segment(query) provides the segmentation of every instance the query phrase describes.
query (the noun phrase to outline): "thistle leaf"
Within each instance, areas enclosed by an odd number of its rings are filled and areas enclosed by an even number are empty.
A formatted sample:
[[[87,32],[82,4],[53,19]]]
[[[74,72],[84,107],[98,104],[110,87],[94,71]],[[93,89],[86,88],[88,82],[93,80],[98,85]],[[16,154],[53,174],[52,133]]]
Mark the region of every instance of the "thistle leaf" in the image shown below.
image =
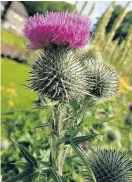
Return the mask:
[[[31,169],[27,169],[27,170],[19,174],[13,178],[5,181],[3,182],[32,182],[33,180],[34,179],[38,176],[39,172],[35,170]]]
[[[98,135],[96,134],[88,134],[90,135],[77,137],[71,139],[72,143],[74,143],[74,145],[77,145],[84,142],[89,140],[95,137],[96,136]]]
[[[28,161],[30,165],[30,167],[35,168],[39,167],[38,166],[37,160],[28,152],[27,151],[27,150],[22,147],[22,146],[17,143],[12,139],[17,145],[19,148],[26,161]]]
[[[50,169],[49,164],[48,162],[40,161],[38,161],[40,169],[44,172],[45,171],[49,170]]]
[[[29,162],[30,166],[34,167],[32,168],[37,168],[38,166],[37,160],[29,153],[21,146],[19,144],[18,146],[25,159]]]
[[[74,143],[71,143],[72,148],[73,148],[78,155],[79,158],[83,161],[86,166],[88,165],[87,160],[87,155],[86,154],[79,145],[75,145]]]
[[[62,143],[69,144],[70,142],[69,143],[70,139],[70,136],[65,136],[60,138],[59,138],[56,143],[56,146],[58,146]]]
[[[65,143],[65,146],[67,144],[74,143],[72,144],[77,145],[86,141],[90,139],[95,137],[97,134],[90,134],[86,136],[77,137],[69,136],[65,136],[58,139],[56,143],[57,146],[61,144],[61,143]]]
[[[94,175],[90,167],[89,166],[88,159],[87,161],[88,157],[86,154],[79,145],[75,145],[74,143],[71,143],[72,148],[73,148],[78,155],[78,156],[82,161],[86,167],[88,171],[91,178],[91,182],[96,182],[95,176]]]

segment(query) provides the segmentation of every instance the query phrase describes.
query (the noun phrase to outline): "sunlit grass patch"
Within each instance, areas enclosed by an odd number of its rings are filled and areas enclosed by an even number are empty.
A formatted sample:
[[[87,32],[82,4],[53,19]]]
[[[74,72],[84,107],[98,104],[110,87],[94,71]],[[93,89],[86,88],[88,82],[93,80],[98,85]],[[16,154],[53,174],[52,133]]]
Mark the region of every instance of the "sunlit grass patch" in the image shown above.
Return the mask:
[[[1,32],[1,40],[2,42],[10,45],[19,49],[25,49],[24,38],[23,37],[17,36],[13,34],[3,30]]]
[[[29,83],[24,80],[27,80],[29,75],[28,76],[29,67],[15,62],[9,59],[3,58],[1,62],[2,68],[2,81],[1,85],[2,99],[2,113],[7,111],[12,108],[12,109],[31,108],[33,107],[33,101],[36,100],[37,96],[35,93],[34,93],[29,89],[19,84],[27,84]],[[8,104],[12,102],[14,104]],[[12,105],[12,107],[9,107],[9,105]]]

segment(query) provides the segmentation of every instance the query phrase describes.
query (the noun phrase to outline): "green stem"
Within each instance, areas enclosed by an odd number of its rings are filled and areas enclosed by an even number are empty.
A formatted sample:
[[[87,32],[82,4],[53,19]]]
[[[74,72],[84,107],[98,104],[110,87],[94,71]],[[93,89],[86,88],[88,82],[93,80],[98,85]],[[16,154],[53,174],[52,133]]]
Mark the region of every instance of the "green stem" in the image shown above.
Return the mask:
[[[70,111],[65,112],[66,108],[64,105],[59,105],[55,107],[54,106],[52,117],[53,115],[54,122],[53,126],[52,130],[53,128],[53,133],[54,135],[52,136],[52,140],[54,140],[54,144],[55,143],[57,139],[63,136],[64,132],[68,125],[68,121],[64,123],[63,122],[64,119],[68,117],[67,116],[66,113]],[[58,146],[53,145],[55,146],[51,149],[53,150],[51,155],[54,155],[50,157],[53,158],[52,163],[56,164],[58,171],[58,173],[61,177],[63,172],[63,167],[65,159],[69,153],[69,151],[70,151],[68,146],[64,146],[66,145],[63,143]]]
[[[62,107],[58,106],[54,108],[55,118],[54,117],[55,121],[54,126],[55,133],[57,137],[57,138],[61,137],[63,130],[62,122],[63,114],[61,110],[61,108]],[[58,173],[61,177],[62,176],[63,166],[63,159],[62,155],[63,157],[64,144],[60,144],[62,145],[58,145],[60,146],[56,148],[56,164],[58,169]]]

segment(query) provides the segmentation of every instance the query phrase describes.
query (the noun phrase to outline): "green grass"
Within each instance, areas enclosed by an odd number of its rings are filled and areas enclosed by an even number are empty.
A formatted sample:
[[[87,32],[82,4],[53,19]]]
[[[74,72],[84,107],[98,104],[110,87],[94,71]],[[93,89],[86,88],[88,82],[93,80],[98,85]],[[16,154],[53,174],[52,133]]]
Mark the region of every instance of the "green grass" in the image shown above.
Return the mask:
[[[3,58],[1,62],[2,68],[2,82],[1,84],[3,89],[2,92],[2,113],[5,112],[12,110],[28,108],[32,108],[33,106],[33,101],[36,100],[37,96],[37,94],[36,94],[29,89],[25,87],[20,85],[21,84],[29,84],[25,81],[27,80],[29,76],[28,72],[30,68],[29,66],[23,65],[15,62],[9,59]],[[7,91],[8,88],[12,88],[15,89],[16,93],[16,96],[9,94]],[[9,101],[13,102],[14,106],[10,107],[8,103],[8,101]]]
[[[17,36],[13,34],[3,30],[1,32],[1,41],[10,45],[19,49],[25,49],[24,40],[25,39],[19,36]]]

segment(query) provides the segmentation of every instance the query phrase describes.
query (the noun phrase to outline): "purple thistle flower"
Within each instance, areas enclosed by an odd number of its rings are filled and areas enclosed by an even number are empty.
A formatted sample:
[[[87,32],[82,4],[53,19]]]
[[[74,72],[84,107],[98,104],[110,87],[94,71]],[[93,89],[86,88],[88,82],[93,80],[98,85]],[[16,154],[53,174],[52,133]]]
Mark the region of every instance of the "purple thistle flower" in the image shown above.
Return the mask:
[[[48,12],[44,15],[45,14],[38,14],[38,13],[32,17],[31,17],[26,21],[23,32],[24,32],[24,36],[30,41],[28,47],[30,49],[34,50],[41,49],[48,46],[52,44],[63,45],[67,45],[74,48],[84,46],[88,44],[89,37],[90,33],[90,25],[91,21],[90,21],[89,17],[83,16],[79,16],[74,14],[62,12],[61,13],[55,12]]]
[[[82,147],[85,151],[86,150],[89,148],[89,143],[90,142],[86,141],[82,143]]]

